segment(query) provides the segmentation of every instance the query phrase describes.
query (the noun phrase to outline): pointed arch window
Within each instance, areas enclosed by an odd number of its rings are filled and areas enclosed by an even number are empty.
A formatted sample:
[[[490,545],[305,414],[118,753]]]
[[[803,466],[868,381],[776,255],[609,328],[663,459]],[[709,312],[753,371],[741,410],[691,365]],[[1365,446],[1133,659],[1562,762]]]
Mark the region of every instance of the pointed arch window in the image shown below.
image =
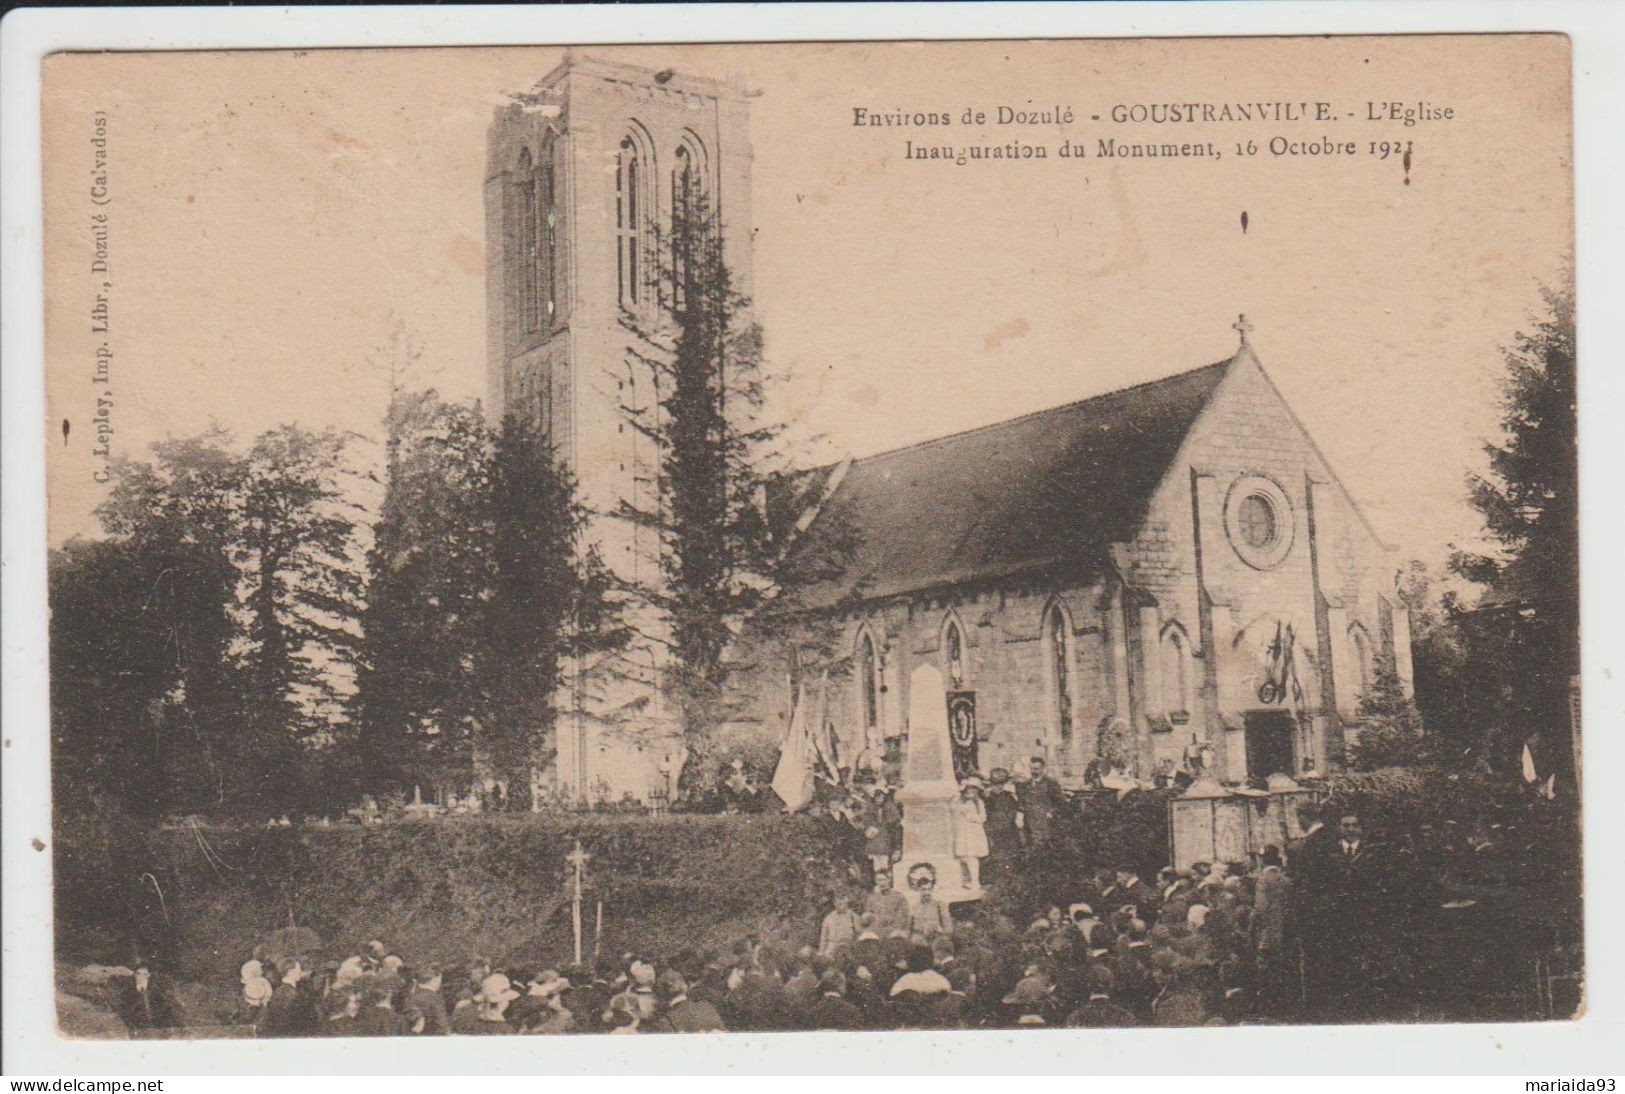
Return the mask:
[[[1166,713],[1173,719],[1182,719],[1189,716],[1191,693],[1191,674],[1190,655],[1188,639],[1182,627],[1172,623],[1165,632],[1163,642],[1163,685],[1165,696]]]
[[[1373,665],[1371,641],[1364,628],[1358,624],[1354,624],[1349,631],[1354,653],[1355,668],[1357,676],[1358,695],[1363,695],[1372,687]]]
[[[646,213],[642,199],[642,187],[646,184],[647,174],[641,149],[630,134],[620,141],[616,162],[616,226],[618,301],[623,308],[635,308],[642,298],[642,279],[646,271],[640,268],[644,244],[642,228]]]
[[[671,178],[671,227],[672,301],[674,307],[683,307],[689,295],[690,279],[693,275],[696,248],[706,212],[704,189],[704,149],[692,133],[686,133],[673,151]]]
[[[861,717],[866,733],[875,730],[879,723],[879,691],[878,674],[879,668],[877,652],[872,636],[866,631],[860,635],[857,653],[857,668]]]
[[[517,185],[519,192],[517,306],[525,331],[535,330],[539,325],[539,212],[536,174],[530,151],[526,148],[520,152],[517,168]]]
[[[1072,657],[1070,627],[1066,616],[1060,605],[1051,605],[1044,626],[1046,653],[1049,661],[1051,721],[1054,736],[1063,743],[1070,742],[1074,728],[1071,663]]]
[[[945,626],[943,640],[943,667],[944,677],[952,689],[960,689],[964,687],[967,678],[964,640],[958,621],[950,616]]]
[[[558,207],[553,156],[553,145],[550,140],[543,148],[542,161],[537,180],[539,209],[541,220],[540,260],[541,320],[549,324],[556,315],[558,298]]]

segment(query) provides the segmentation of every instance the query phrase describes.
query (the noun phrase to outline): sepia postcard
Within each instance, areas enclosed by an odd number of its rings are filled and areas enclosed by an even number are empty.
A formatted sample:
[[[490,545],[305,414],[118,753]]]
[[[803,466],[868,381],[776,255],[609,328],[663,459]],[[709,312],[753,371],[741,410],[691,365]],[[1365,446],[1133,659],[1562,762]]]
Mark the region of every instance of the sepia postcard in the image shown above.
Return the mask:
[[[1559,33],[60,52],[42,60],[51,920],[55,1027],[62,1040],[396,1039],[362,1052],[433,1038],[996,1030],[1019,1043],[1039,1030],[1576,1021],[1588,1007],[1582,895],[1579,562],[1571,39]]]

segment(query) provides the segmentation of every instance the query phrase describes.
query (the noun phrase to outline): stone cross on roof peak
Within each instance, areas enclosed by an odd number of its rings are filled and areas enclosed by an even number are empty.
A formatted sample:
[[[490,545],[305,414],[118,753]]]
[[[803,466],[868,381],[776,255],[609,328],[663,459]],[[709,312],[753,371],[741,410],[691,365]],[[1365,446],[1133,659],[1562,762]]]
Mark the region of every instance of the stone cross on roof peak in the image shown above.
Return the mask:
[[[1236,323],[1232,325],[1233,329],[1239,332],[1240,338],[1240,345],[1244,347],[1248,345],[1248,334],[1256,328],[1249,322],[1244,314],[1240,314]]]

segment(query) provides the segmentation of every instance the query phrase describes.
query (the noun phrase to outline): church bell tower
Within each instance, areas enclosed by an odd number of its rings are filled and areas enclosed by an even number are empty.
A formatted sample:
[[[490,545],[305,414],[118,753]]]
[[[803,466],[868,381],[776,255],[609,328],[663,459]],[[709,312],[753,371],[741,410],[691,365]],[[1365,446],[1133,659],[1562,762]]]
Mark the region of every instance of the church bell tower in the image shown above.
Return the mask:
[[[648,327],[658,320],[659,241],[668,237],[673,206],[701,186],[722,224],[728,265],[737,289],[750,293],[750,148],[746,94],[738,84],[569,55],[535,86],[498,109],[489,130],[485,192],[487,273],[487,409],[494,423],[509,413],[530,417],[572,472],[591,517],[587,540],[629,588],[659,576],[656,534],[615,516],[624,501],[643,509],[653,502],[656,454],[650,441],[628,423],[628,407],[653,413],[657,397],[648,374],[629,360],[630,325]],[[651,640],[600,663],[568,666],[566,692],[559,700],[558,753],[552,785],[575,798],[629,791],[640,800],[664,781],[678,743],[676,713],[661,687],[666,655],[660,642]],[[644,635],[660,624],[635,602],[629,609]]]

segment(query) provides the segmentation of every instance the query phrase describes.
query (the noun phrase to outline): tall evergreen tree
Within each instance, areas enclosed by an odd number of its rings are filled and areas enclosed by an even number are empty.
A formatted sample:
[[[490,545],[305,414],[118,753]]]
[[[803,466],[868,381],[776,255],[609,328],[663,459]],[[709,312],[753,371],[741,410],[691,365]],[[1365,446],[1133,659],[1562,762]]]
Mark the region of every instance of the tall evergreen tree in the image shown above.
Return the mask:
[[[791,591],[828,577],[851,547],[844,537],[828,533],[818,549],[787,554],[766,518],[764,500],[783,472],[785,423],[769,413],[761,327],[751,318],[751,300],[736,287],[725,256],[725,230],[702,186],[679,195],[651,282],[659,307],[650,316],[622,316],[632,336],[627,363],[651,381],[634,387],[658,393],[652,404],[621,407],[630,425],[651,441],[657,455],[639,504],[624,499],[618,515],[658,534],[660,578],[633,589],[638,598],[654,607],[669,627],[673,686],[689,756],[683,779],[690,783],[696,771],[709,770],[711,735],[723,717],[730,648],[747,618],[766,626],[769,614],[793,611]]]
[[[1486,444],[1490,474],[1469,477],[1470,502],[1483,514],[1495,551],[1459,552],[1451,562],[1456,573],[1490,587],[1472,622],[1476,658],[1498,667],[1502,727],[1507,730],[1503,760],[1527,734],[1548,731],[1553,742],[1551,760],[1563,765],[1567,742],[1569,680],[1578,670],[1579,575],[1576,369],[1573,288],[1545,292],[1546,314],[1502,352],[1506,363],[1501,441]]]
[[[374,528],[359,679],[362,783],[373,790],[467,778],[476,765],[507,786],[510,806],[525,806],[533,774],[552,762],[559,693],[565,660],[612,651],[625,640],[607,571],[581,539],[586,514],[576,499],[575,483],[532,422],[512,415],[493,433],[476,406],[446,403],[432,392],[397,393],[388,415],[384,500]]]
[[[384,493],[369,553],[362,654],[358,671],[359,761],[361,785],[374,792],[434,781],[438,773],[468,770],[470,730],[482,707],[473,653],[483,633],[483,617],[490,587],[491,535],[489,508],[491,450],[486,428],[478,406],[447,403],[432,391],[410,393],[397,390],[387,413]]]
[[[477,665],[485,700],[481,744],[495,775],[506,784],[511,807],[527,806],[532,773],[551,764],[556,756],[556,709],[566,658],[587,659],[621,646],[626,637],[605,567],[595,550],[584,549],[582,538],[587,516],[577,499],[575,481],[536,426],[527,418],[509,414],[494,439],[489,482],[489,512],[492,531],[491,594],[485,608]]]

